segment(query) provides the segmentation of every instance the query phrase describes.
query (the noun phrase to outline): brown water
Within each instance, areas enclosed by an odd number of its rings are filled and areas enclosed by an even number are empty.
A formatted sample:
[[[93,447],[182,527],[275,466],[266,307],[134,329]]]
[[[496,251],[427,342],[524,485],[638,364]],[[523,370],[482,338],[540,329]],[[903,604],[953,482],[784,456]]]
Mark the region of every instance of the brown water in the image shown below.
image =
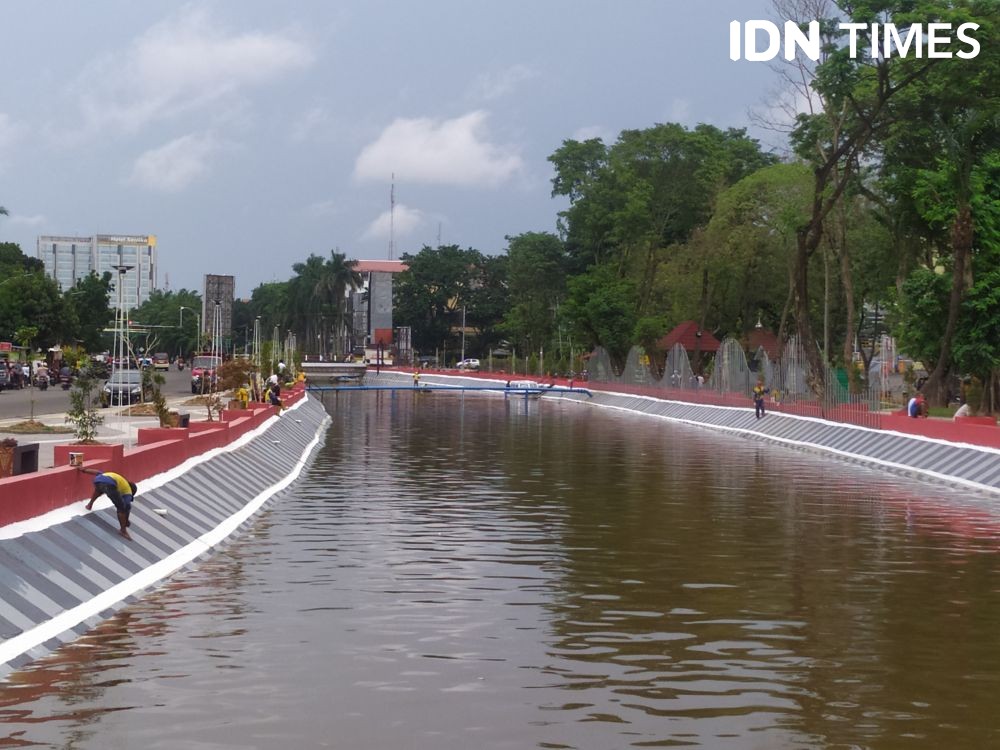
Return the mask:
[[[253,532],[127,609],[89,636],[0,687],[0,745],[70,748],[277,748],[412,749],[703,747],[712,748],[978,748],[1000,747],[1000,515],[991,501],[803,453],[650,419],[559,403],[510,404],[487,397],[371,394],[340,397],[326,444],[294,496],[263,514]]]

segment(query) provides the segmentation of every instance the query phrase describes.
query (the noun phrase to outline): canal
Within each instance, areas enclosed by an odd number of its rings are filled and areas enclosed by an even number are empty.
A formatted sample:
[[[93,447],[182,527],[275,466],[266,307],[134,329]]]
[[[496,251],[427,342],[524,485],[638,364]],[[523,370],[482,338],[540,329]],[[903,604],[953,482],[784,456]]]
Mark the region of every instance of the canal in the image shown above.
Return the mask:
[[[290,498],[267,508],[249,533],[121,611],[90,634],[0,684],[0,747],[107,748],[310,748],[444,750],[551,748],[982,748],[1000,745],[1000,557],[1000,515],[991,499],[761,442],[575,404],[450,394],[343,394],[327,399],[333,423],[315,461]]]

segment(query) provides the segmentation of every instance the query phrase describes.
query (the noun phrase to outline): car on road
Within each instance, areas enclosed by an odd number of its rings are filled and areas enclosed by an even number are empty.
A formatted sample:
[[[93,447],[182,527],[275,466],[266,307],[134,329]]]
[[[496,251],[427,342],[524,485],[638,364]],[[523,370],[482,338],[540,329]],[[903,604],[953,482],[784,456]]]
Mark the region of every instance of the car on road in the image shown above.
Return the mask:
[[[142,371],[133,369],[118,369],[113,371],[101,390],[100,397],[102,406],[107,407],[113,404],[135,404],[152,398],[151,386],[143,384]]]
[[[169,354],[162,352],[153,354],[152,362],[154,369],[169,371],[170,365],[170,359]]]
[[[461,370],[473,370],[478,371],[480,368],[480,363],[479,359],[469,358],[461,360],[457,365],[457,368]]]
[[[217,378],[217,371],[222,362],[221,357],[210,355],[196,355],[191,362],[191,393],[196,394],[202,393],[204,381],[204,391],[210,391]]]

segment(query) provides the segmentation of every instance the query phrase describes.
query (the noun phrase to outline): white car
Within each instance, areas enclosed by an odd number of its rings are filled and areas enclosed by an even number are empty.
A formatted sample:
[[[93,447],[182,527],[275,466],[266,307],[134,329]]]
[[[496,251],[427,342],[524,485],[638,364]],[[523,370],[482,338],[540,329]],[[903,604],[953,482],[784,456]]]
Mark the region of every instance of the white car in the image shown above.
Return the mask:
[[[461,370],[480,370],[480,361],[477,359],[464,359],[457,363],[457,368]]]

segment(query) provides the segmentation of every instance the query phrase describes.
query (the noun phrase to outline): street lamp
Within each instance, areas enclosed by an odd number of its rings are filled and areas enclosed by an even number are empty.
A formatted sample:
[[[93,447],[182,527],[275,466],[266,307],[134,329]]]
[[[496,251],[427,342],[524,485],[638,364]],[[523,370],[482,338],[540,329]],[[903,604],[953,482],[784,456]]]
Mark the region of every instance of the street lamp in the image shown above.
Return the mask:
[[[183,323],[183,311],[188,310],[196,314],[197,322],[197,342],[196,353],[200,353],[201,347],[201,317],[199,312],[192,308],[185,306],[180,306],[179,310],[180,314],[180,318],[179,327],[182,327]]]

